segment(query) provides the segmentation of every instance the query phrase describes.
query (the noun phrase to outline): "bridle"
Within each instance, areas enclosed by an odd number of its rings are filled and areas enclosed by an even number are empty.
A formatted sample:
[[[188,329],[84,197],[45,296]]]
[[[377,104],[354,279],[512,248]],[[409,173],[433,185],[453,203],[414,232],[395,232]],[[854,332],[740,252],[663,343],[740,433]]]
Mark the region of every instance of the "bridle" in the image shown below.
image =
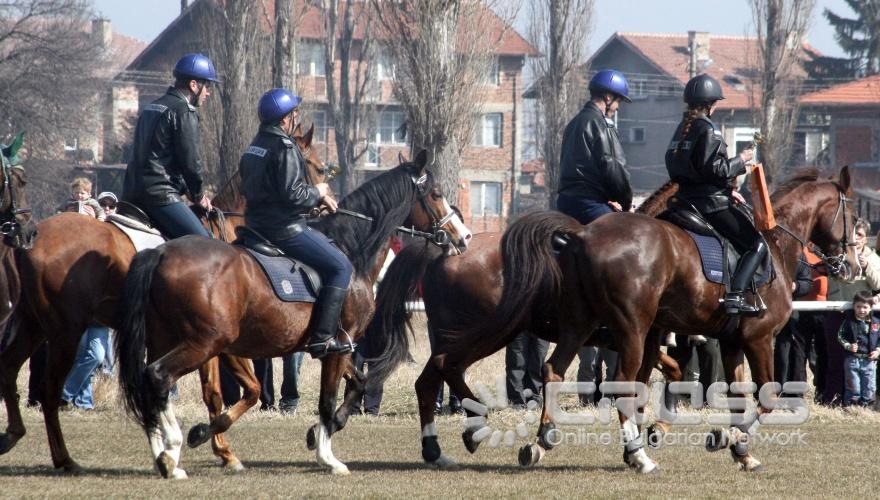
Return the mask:
[[[811,264],[801,260],[806,265],[814,269],[821,265],[825,265],[830,275],[835,276],[845,275],[846,271],[846,251],[830,256],[823,253],[816,245],[810,244],[810,251],[814,254],[821,260],[821,264]],[[832,229],[838,218],[843,214],[843,234],[840,240],[831,246],[832,251],[857,245],[849,239],[849,226],[846,215],[848,202],[854,202],[838,189],[839,202],[837,210],[831,224]],[[783,224],[777,222],[777,227],[795,239],[800,243],[802,248],[808,246],[808,242],[804,240]],[[753,210],[748,204],[743,204],[750,209]]]
[[[450,213],[443,217],[441,217],[432,210],[425,201],[425,197],[429,195],[427,188],[428,173],[420,177],[410,176],[416,188],[416,193],[422,208],[432,220],[431,225],[431,232],[427,232],[418,230],[413,227],[408,227],[400,226],[396,228],[397,232],[424,239],[429,242],[441,247],[447,246],[450,242],[450,238],[448,232],[441,228],[457,215],[450,209]],[[345,215],[371,222],[375,219],[361,213],[338,207],[335,212]]]
[[[29,214],[33,211],[29,208],[19,208],[16,202],[16,198],[14,194],[11,179],[11,172],[13,168],[23,172],[23,167],[19,166],[13,166],[9,160],[2,154],[0,154],[2,161],[3,181],[2,192],[0,192],[0,206],[4,206],[6,196],[9,196],[9,210],[0,214],[0,235],[2,235],[4,243],[13,247],[18,246],[12,242],[16,242],[22,231],[22,226],[19,220],[19,215]]]

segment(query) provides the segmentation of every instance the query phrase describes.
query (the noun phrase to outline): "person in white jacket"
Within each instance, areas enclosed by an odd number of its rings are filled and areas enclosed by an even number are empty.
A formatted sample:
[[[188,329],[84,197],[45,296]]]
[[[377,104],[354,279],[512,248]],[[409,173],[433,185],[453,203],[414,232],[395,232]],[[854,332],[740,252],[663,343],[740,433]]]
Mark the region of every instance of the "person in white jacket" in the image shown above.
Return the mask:
[[[867,245],[867,236],[871,226],[867,220],[860,218],[856,221],[854,230],[855,236],[856,249],[861,269],[861,277],[865,279],[874,297],[874,302],[877,303],[880,298],[880,258],[874,249]]]

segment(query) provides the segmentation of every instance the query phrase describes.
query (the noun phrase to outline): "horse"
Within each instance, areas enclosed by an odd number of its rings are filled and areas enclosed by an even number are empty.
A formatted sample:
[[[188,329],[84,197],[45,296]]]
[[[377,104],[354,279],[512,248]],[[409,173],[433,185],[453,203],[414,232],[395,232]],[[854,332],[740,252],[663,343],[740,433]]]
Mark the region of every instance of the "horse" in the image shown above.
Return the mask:
[[[3,237],[3,243],[0,247],[0,331],[2,332],[20,298],[20,282],[14,259],[15,250],[20,248],[26,250],[32,247],[36,232],[36,227],[31,218],[31,213],[25,192],[24,167],[20,165],[17,154],[23,144],[23,133],[17,136],[10,145],[0,144],[0,205],[0,233]],[[0,332],[0,350],[5,343]]]
[[[204,239],[187,237],[172,241],[160,247],[137,254],[124,284],[122,325],[117,343],[120,383],[126,406],[146,431],[156,467],[164,478],[185,478],[187,473],[179,468],[182,435],[167,393],[176,380],[221,352],[248,357],[273,357],[304,348],[310,329],[312,303],[278,301],[258,264],[242,249]],[[427,169],[428,153],[421,151],[412,162],[403,163],[361,186],[340,202],[340,210],[318,221],[315,225],[335,242],[352,262],[355,272],[341,320],[342,329],[353,342],[361,336],[374,310],[373,283],[378,262],[384,261],[383,249],[388,249],[388,240],[402,223],[409,222],[421,231],[434,229],[441,220],[451,242],[463,251],[470,234],[457,219]],[[336,474],[348,474],[348,468],[333,456],[330,435],[345,426],[348,416],[345,404],[334,413],[337,389],[342,377],[361,386],[351,397],[362,391],[363,375],[352,368],[351,353],[329,355],[322,358],[322,368],[318,424],[309,431],[317,451],[317,461]],[[230,419],[221,415],[206,429],[193,428],[197,435],[228,428]],[[249,407],[257,403],[256,391],[247,391],[243,402]]]
[[[859,266],[852,241],[853,216],[850,197],[852,190],[849,168],[843,167],[836,181],[819,179],[816,169],[800,172],[776,190],[771,198],[779,225],[762,233],[769,245],[776,276],[769,284],[750,294],[754,300],[767,306],[757,317],[729,317],[718,302],[725,294],[724,286],[705,281],[696,247],[684,230],[668,222],[635,214],[610,214],[581,229],[556,214],[540,212],[525,216],[507,228],[502,245],[504,285],[499,308],[473,330],[485,333],[485,344],[515,328],[549,303],[558,302],[559,344],[544,366],[545,397],[537,441],[520,449],[520,465],[535,465],[551,445],[547,435],[555,429],[547,396],[548,384],[561,381],[577,350],[600,323],[609,327],[619,359],[615,381],[631,383],[625,393],[635,393],[634,382],[647,383],[649,374],[644,359],[656,356],[660,330],[710,336],[720,339],[726,381],[744,381],[744,355],[748,360],[753,380],[760,388],[773,380],[773,337],[783,326],[792,312],[790,287],[802,249],[808,240],[817,245],[829,270],[837,279],[851,280]],[[763,465],[748,452],[748,438],[759,429],[757,415],[769,413],[777,401],[774,395],[769,403],[762,399],[755,414],[728,429],[714,430],[707,438],[707,449],[713,452],[728,446],[736,464],[745,471],[763,471]],[[641,473],[654,472],[658,466],[646,454],[640,438],[641,431],[632,418],[644,403],[628,398],[618,400],[625,464]],[[554,256],[550,236],[561,235],[569,242]]]
[[[458,256],[444,256],[433,245],[409,245],[396,256],[378,289],[375,315],[367,330],[365,341],[370,342],[369,352],[378,353],[370,361],[367,384],[381,384],[400,363],[410,359],[410,348],[405,326],[410,317],[405,305],[421,289],[429,326],[434,334],[432,352],[415,384],[422,434],[422,456],[426,463],[440,467],[454,466],[456,461],[441,452],[434,422],[434,402],[438,391],[445,380],[461,398],[477,399],[464,381],[464,372],[471,364],[500,350],[520,331],[528,329],[543,339],[557,342],[558,327],[553,314],[547,314],[540,321],[520,325],[507,336],[494,338],[494,342],[484,344],[482,349],[474,349],[477,337],[451,342],[445,332],[454,331],[478,322],[495,310],[501,300],[502,284],[501,233],[489,232],[475,235],[466,253]],[[652,217],[660,213],[677,190],[677,183],[667,182],[639,206],[638,211]],[[668,380],[681,381],[681,372],[675,360],[661,352],[659,360],[661,369]],[[467,430],[462,435],[467,450],[474,454],[479,444],[473,440],[473,431]],[[587,344],[600,345],[594,338]]]
[[[0,454],[8,453],[26,433],[20,410],[16,382],[21,366],[44,340],[48,341],[48,367],[42,408],[54,467],[73,474],[82,473],[82,468],[69,456],[58,417],[58,407],[64,382],[74,361],[81,336],[88,325],[99,324],[118,329],[118,309],[124,277],[136,252],[129,238],[114,225],[67,212],[43,220],[37,226],[40,236],[29,251],[17,251],[14,265],[21,278],[22,300],[13,317],[13,331],[6,347],[0,354],[0,389],[7,408],[8,422],[6,431],[0,435]],[[236,173],[212,201],[220,210],[208,214],[194,207],[202,222],[215,236],[227,241],[234,239],[234,227],[243,223],[244,198],[238,193],[239,180]],[[210,360],[202,369],[203,396],[211,414],[222,412],[217,360]],[[308,174],[315,180],[322,180],[326,169],[311,145],[314,127],[304,134],[297,132],[294,137],[304,154]],[[230,470],[240,470],[240,465],[222,435],[216,435],[213,442],[214,452]],[[247,368],[251,363],[226,357],[228,364]],[[256,381],[251,367],[251,378]]]

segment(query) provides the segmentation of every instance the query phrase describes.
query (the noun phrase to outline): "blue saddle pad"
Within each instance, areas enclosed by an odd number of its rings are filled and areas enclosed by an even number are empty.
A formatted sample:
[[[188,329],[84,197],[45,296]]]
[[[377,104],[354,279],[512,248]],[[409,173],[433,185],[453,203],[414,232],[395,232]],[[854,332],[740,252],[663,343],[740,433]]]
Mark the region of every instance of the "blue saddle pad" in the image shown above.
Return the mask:
[[[305,275],[305,271],[287,257],[270,257],[246,248],[259,264],[271,283],[277,297],[286,302],[305,302],[314,303],[317,299],[317,294],[311,282]]]
[[[722,246],[720,242],[716,237],[702,235],[686,230],[686,231],[696,244],[701,258],[703,271],[704,275],[708,281],[720,284],[724,284],[724,254]]]

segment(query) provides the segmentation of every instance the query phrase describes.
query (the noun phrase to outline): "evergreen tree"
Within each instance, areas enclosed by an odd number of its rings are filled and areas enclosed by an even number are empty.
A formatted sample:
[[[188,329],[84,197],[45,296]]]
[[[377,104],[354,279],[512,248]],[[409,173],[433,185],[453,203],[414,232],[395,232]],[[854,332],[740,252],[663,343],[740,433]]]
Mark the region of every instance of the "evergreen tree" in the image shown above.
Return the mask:
[[[830,77],[835,78],[848,77],[852,78],[880,73],[880,0],[846,0],[846,2],[856,14],[856,19],[846,18],[838,15],[826,8],[823,15],[835,30],[835,38],[840,46],[850,58],[815,57],[805,64],[810,75],[817,78]]]

